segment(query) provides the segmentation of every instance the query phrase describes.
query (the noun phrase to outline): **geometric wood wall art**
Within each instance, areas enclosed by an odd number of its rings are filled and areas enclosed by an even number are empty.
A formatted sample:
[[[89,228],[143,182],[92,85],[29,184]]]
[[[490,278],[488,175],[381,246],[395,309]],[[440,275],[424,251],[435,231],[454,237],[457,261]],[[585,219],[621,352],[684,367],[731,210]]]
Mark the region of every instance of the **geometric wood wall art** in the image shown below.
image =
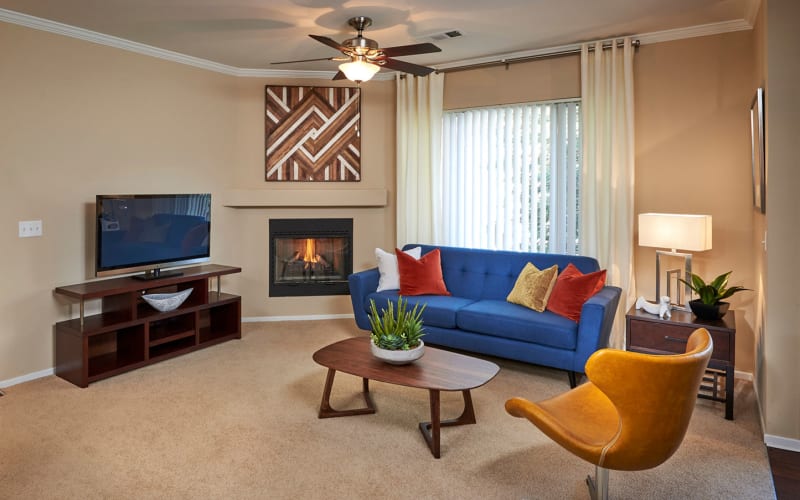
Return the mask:
[[[265,177],[267,181],[360,181],[361,148],[360,131],[360,88],[333,87],[265,86],[265,150],[266,158]]]

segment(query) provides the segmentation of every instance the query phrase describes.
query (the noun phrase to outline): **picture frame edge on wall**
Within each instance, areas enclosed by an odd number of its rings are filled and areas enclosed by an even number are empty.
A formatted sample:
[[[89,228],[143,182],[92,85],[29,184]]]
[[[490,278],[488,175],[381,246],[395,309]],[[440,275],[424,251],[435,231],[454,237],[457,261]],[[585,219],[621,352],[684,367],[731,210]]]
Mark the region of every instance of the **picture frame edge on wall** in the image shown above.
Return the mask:
[[[752,181],[753,187],[753,204],[762,214],[766,214],[766,181],[765,134],[765,110],[764,87],[758,87],[751,103],[750,112],[751,150]]]

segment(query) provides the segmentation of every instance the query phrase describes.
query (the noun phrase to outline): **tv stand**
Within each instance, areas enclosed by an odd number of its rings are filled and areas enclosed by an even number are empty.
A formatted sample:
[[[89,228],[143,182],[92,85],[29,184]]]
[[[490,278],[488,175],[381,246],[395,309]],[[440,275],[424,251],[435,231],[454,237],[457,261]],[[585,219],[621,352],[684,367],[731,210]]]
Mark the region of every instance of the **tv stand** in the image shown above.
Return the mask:
[[[174,277],[183,275],[183,272],[176,270],[165,271],[160,269],[154,269],[152,270],[144,272],[146,273],[130,276],[134,279],[144,281],[149,281],[162,278]]]
[[[157,362],[233,339],[241,339],[241,297],[220,291],[220,276],[241,272],[241,268],[217,265],[205,265],[181,269],[179,276],[162,274],[144,282],[133,277],[93,281],[55,288],[55,293],[77,299],[80,303],[80,317],[55,323],[56,361],[56,375],[80,387],[86,387],[91,383]],[[144,301],[140,296],[146,293],[172,293],[190,288],[194,290],[182,305],[173,311],[159,312]],[[85,316],[85,301],[97,299],[101,301],[101,312]],[[211,289],[209,281],[216,277],[216,290]]]

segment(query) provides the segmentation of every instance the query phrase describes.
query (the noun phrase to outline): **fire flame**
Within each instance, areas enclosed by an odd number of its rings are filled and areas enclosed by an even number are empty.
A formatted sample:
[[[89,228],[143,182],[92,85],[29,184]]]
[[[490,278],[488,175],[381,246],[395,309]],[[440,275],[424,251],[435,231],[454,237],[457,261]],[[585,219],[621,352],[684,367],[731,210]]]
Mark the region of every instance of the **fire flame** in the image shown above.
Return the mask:
[[[305,240],[305,252],[302,257],[302,261],[313,263],[319,263],[319,256],[316,252],[314,239],[309,238]]]

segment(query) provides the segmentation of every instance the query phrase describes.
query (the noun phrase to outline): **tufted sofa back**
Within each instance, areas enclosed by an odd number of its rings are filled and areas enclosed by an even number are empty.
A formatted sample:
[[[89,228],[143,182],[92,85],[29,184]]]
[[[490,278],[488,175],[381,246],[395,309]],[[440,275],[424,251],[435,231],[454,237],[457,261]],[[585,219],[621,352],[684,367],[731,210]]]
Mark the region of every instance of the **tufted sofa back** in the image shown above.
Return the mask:
[[[440,248],[443,277],[446,285],[453,296],[477,300],[481,299],[504,300],[512,289],[522,268],[529,262],[539,269],[544,269],[556,264],[560,273],[570,263],[574,264],[583,274],[600,270],[597,260],[590,257],[571,255],[501,251],[412,244],[404,245],[403,250],[420,246],[424,255],[436,248]]]

